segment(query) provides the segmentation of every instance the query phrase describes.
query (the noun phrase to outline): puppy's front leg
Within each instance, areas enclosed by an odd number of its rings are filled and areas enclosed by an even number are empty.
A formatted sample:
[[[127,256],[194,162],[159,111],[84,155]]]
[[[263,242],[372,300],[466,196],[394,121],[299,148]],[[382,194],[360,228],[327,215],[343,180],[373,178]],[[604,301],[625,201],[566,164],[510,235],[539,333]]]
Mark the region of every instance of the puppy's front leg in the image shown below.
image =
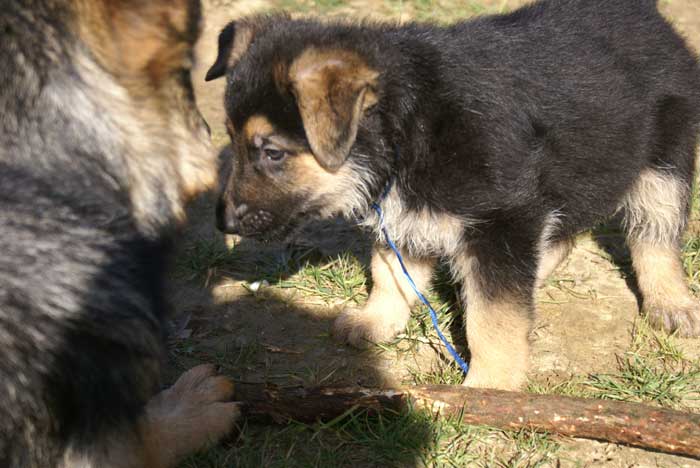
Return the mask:
[[[334,323],[333,332],[338,338],[358,347],[363,347],[370,343],[379,343],[389,340],[405,328],[410,314],[410,310],[417,300],[416,295],[404,275],[394,252],[383,247],[375,245],[372,256],[371,267],[373,286],[367,302],[361,309],[349,308],[344,310]],[[408,256],[407,252],[402,251],[404,262],[417,287],[423,292],[429,287],[436,259],[420,259]]]
[[[229,401],[233,395],[233,384],[226,378],[217,374],[213,365],[200,365],[184,373],[173,386],[159,393],[148,403],[141,429],[145,447],[146,466],[150,468],[165,468],[172,467],[186,455],[216,442],[231,430],[239,412],[238,404]]]
[[[522,266],[507,264],[505,258],[491,259],[500,262],[500,268],[496,269],[470,254],[466,253],[454,260],[453,269],[461,276],[463,301],[466,305],[466,326],[468,346],[471,354],[470,369],[464,384],[471,387],[519,390],[525,382],[529,363],[529,334],[532,327],[534,274],[529,278],[518,278],[523,270]]]

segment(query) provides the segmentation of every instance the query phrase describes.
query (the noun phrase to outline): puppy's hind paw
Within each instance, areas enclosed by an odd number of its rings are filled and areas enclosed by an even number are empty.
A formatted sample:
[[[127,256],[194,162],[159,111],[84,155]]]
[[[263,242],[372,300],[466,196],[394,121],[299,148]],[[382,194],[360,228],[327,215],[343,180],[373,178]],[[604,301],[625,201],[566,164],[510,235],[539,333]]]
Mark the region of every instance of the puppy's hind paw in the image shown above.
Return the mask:
[[[655,328],[666,331],[668,333],[673,333],[677,336],[686,338],[693,337],[700,337],[700,305],[690,300],[687,303],[681,306],[676,305],[656,304],[644,307],[643,313],[651,325]]]

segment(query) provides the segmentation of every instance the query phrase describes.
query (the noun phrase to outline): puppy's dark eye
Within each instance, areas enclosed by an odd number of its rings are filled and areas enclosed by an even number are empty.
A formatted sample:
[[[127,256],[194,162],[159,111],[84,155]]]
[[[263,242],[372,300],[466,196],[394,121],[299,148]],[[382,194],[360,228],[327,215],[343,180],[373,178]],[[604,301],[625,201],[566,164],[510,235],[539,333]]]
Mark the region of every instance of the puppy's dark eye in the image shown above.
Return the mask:
[[[281,161],[287,156],[287,152],[279,149],[273,148],[264,148],[263,150],[264,156],[268,159],[272,161]]]

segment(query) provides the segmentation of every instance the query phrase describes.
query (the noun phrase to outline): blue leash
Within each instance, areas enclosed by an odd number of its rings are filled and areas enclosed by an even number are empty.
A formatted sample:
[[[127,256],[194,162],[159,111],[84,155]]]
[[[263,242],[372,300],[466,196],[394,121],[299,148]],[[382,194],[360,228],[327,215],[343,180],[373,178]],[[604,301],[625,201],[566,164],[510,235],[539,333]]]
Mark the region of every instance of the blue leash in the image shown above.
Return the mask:
[[[394,178],[392,178],[377,202],[373,202],[371,206],[377,213],[379,217],[379,225],[385,240],[396,256],[406,278],[417,296],[424,305],[428,307],[433,326],[441,340],[450,354],[460,367],[465,375],[469,372],[469,366],[461,357],[440,330],[436,312],[426,297],[420,292],[406,268],[403,258],[399,250],[391,239],[384,224],[384,217],[383,212],[379,204],[387,197],[393,185]],[[396,153],[398,156],[398,148]]]

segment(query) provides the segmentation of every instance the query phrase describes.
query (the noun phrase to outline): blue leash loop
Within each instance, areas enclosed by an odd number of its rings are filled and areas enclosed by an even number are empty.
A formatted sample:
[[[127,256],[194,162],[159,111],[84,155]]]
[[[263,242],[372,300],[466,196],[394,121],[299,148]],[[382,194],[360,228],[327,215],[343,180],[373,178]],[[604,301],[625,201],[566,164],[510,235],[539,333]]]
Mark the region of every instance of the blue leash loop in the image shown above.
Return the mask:
[[[433,326],[442,342],[445,346],[452,357],[457,363],[465,375],[468,373],[469,369],[468,365],[457,352],[440,330],[436,312],[426,297],[420,291],[413,280],[405,266],[403,258],[399,250],[389,235],[384,222],[384,216],[380,204],[388,195],[394,183],[394,177],[392,177],[377,202],[373,202],[371,206],[376,212],[379,217],[379,225],[386,242],[395,254],[405,276],[416,295],[423,304],[428,308]],[[398,147],[395,154],[398,159]]]

